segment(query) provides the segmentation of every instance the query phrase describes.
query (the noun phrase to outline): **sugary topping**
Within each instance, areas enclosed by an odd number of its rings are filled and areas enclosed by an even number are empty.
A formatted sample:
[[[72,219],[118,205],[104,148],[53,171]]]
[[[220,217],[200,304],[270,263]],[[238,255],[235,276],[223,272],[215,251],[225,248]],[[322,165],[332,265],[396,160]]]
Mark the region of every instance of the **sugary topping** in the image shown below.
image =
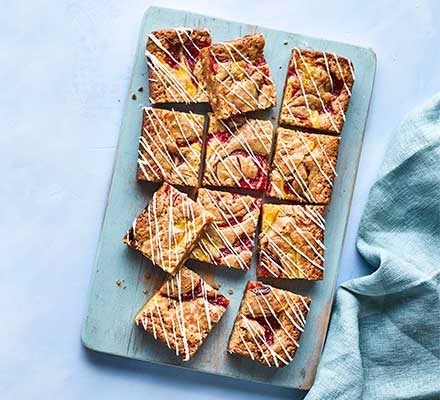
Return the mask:
[[[201,77],[199,64],[199,54],[201,49],[210,45],[210,37],[208,31],[198,30],[193,30],[189,28],[178,28],[173,30],[152,32],[148,37],[149,43],[147,46],[146,55],[148,59],[147,64],[153,73],[154,77],[150,78],[150,82],[160,83],[161,88],[165,91],[164,95],[167,102],[172,101],[189,103],[203,101],[207,101],[207,95]],[[155,99],[151,98],[153,104]]]
[[[203,116],[187,113],[157,109],[144,107],[144,117],[143,130],[140,141],[138,164],[139,168],[138,179],[154,181],[164,180],[179,185],[196,186],[198,181],[203,127]]]
[[[328,53],[294,48],[287,73],[286,89],[281,112],[281,123],[291,125],[325,130],[330,132],[339,133],[346,118],[345,114],[354,80],[353,66],[350,61],[333,53]]]
[[[270,122],[244,118],[232,118],[228,120],[219,120],[211,117],[208,138],[205,175],[203,181],[204,185],[235,187],[256,190],[263,190],[266,186],[269,167],[268,161],[272,136],[272,126]]]
[[[266,365],[279,367],[288,364],[292,359],[299,345],[299,337],[304,330],[307,313],[309,309],[310,299],[279,289],[273,288],[260,282],[250,281],[244,296],[237,320],[232,333],[228,348],[230,352],[246,355]]]
[[[185,194],[165,183],[153,196],[147,207],[135,220],[124,238],[124,242],[130,246],[140,251],[155,264],[159,266],[166,271],[173,273],[180,267],[189,248],[194,244],[203,228],[212,221],[212,217]]]
[[[190,257],[198,260],[220,265],[248,270],[250,266],[250,262],[254,245],[254,237],[261,203],[261,199],[257,199],[250,196],[215,191],[204,189],[199,189],[198,203],[214,217],[213,222],[202,235],[197,246]]]
[[[135,319],[136,325],[142,325],[145,330],[150,332],[156,338],[166,343],[169,348],[175,351],[176,355],[181,356],[184,361],[188,360],[198,349],[215,324],[219,321],[229,304],[229,300],[214,289],[195,273],[184,267],[175,276],[170,278],[148,302],[139,313]]]

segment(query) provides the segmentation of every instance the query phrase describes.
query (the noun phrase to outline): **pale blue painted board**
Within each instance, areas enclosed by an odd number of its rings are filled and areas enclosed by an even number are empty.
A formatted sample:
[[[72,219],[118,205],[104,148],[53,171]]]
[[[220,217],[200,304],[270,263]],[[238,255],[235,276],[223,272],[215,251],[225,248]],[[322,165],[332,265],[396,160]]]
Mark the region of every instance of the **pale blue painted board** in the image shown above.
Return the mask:
[[[375,55],[370,49],[218,19],[181,11],[154,7],[147,10],[143,18],[130,89],[121,128],[113,176],[97,252],[95,268],[92,275],[87,314],[83,326],[82,339],[85,346],[94,350],[135,359],[181,366],[200,371],[287,387],[307,389],[313,382],[325,336],[338,273],[339,263],[355,180],[372,89],[376,65]],[[184,363],[165,347],[133,325],[133,317],[165,276],[147,260],[122,244],[122,237],[132,221],[144,207],[154,189],[152,185],[138,183],[135,178],[138,140],[141,124],[140,104],[148,104],[148,91],[136,92],[140,86],[146,87],[146,68],[144,51],[147,34],[154,29],[182,26],[209,28],[215,41],[229,40],[248,33],[261,32],[266,36],[266,54],[277,88],[279,103],[281,98],[286,69],[292,47],[306,47],[333,52],[350,58],[355,65],[356,79],[342,137],[332,203],[327,209],[326,254],[325,280],[316,283],[302,281],[276,282],[278,286],[311,296],[313,300],[305,332],[295,359],[288,367],[278,369],[265,367],[243,358],[228,355],[225,350],[227,341],[246,281],[255,278],[255,266],[247,273],[209,267],[197,268],[201,273],[215,278],[223,291],[232,301],[227,313],[208,338],[192,361]],[[266,118],[278,115],[278,107],[261,115]],[[125,279],[120,287],[115,284],[115,279]],[[136,93],[137,101],[131,100],[131,93]],[[194,107],[198,111],[206,111],[206,107]],[[227,295],[227,289],[233,289],[234,295]],[[150,279],[143,278],[145,273],[152,274]],[[147,297],[143,292],[144,287],[150,291]],[[287,39],[288,45],[282,44]]]

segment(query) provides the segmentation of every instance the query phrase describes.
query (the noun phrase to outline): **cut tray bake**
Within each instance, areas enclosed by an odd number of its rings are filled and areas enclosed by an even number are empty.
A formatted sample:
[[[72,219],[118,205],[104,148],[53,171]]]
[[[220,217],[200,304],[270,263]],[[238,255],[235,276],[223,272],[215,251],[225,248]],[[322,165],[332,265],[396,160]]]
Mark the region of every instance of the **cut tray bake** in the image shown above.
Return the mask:
[[[86,347],[93,350],[134,359],[185,367],[199,371],[292,388],[308,389],[312,385],[326,333],[338,272],[340,258],[360,154],[374,78],[376,63],[374,52],[365,48],[268,29],[176,10],[154,7],[146,11],[142,23],[129,92],[122,121],[112,180],[89,291],[88,306],[82,332],[82,341]],[[338,54],[351,60],[356,72],[356,82],[353,88],[344,126],[340,135],[339,153],[336,171],[338,176],[333,187],[332,201],[325,211],[326,226],[325,243],[325,276],[321,281],[287,280],[259,278],[269,284],[313,299],[307,319],[307,327],[302,335],[300,345],[292,362],[285,368],[271,368],[254,362],[249,358],[239,358],[227,354],[226,347],[247,281],[256,279],[256,259],[252,260],[251,269],[245,273],[238,268],[211,268],[195,263],[190,266],[211,285],[218,283],[230,302],[227,311],[191,361],[184,362],[171,352],[167,351],[149,335],[136,327],[133,321],[148,298],[161,287],[168,275],[140,254],[129,250],[120,240],[159,185],[136,181],[139,138],[142,122],[141,106],[149,105],[148,74],[145,56],[145,45],[149,33],[155,29],[183,27],[209,29],[213,42],[227,41],[247,34],[262,33],[266,39],[265,54],[277,92],[277,106],[271,109],[254,113],[255,117],[275,123],[283,102],[283,90],[289,65],[293,62],[291,48],[306,48]],[[196,113],[205,114],[210,110],[208,104],[199,104],[197,100],[189,109]],[[175,104],[176,111],[188,110]],[[329,126],[329,132],[335,127]]]

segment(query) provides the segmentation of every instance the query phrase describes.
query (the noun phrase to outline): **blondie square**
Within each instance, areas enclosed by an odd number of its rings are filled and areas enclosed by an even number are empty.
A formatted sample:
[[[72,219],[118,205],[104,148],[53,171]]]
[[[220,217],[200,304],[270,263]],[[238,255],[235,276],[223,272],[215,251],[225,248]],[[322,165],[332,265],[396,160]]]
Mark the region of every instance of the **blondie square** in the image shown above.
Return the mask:
[[[228,353],[236,354],[250,358],[270,367],[282,367],[288,365],[292,361],[299,346],[300,337],[304,330],[311,299],[255,281],[249,281],[228,343]]]
[[[269,168],[269,159],[271,148],[273,129],[272,122],[254,119],[248,119],[244,117],[236,117],[226,120],[220,120],[209,114],[209,127],[207,135],[206,158],[204,177],[202,182],[204,186],[225,187],[259,190],[265,190]]]
[[[225,119],[237,114],[270,108],[276,105],[275,87],[270,74],[269,67],[264,57],[265,40],[263,34],[254,34],[245,36],[232,41],[214,44],[201,50],[200,54],[209,101],[216,117],[220,119]]]
[[[222,317],[229,304],[229,300],[210,285],[197,274],[184,266],[175,276],[168,279],[163,285],[147,302],[135,318],[135,324],[142,327],[157,339],[166,345],[185,361],[192,358],[214,327]]]
[[[287,74],[279,121],[281,125],[285,125],[294,127],[309,128],[332,134],[340,133],[344,124],[354,82],[354,67],[350,60],[332,53],[294,48],[292,52]]]
[[[257,276],[262,277],[315,280],[323,279],[324,263],[324,232],[325,228],[324,211],[324,206],[263,204],[262,225],[259,237],[259,260],[257,270]]]
[[[153,196],[149,204],[135,220],[123,239],[124,243],[140,252],[158,266],[168,273],[173,274],[179,269],[194,247],[201,233],[212,221],[212,216],[205,211],[185,194],[165,183]]]
[[[202,139],[204,120],[204,116],[191,113],[178,112],[174,110],[166,110],[147,107],[143,109],[143,121],[139,145],[138,158],[137,179],[154,182],[165,181],[176,185],[197,187],[200,168]]]
[[[202,76],[201,64],[199,57],[200,50],[211,44],[211,37],[209,31],[204,29],[179,28],[175,29],[163,29],[151,32],[148,36],[146,48],[147,63],[149,68],[149,93],[151,103],[194,103],[207,102],[207,97]]]
[[[280,128],[277,131],[277,142],[270,176],[270,180],[267,190],[267,196],[285,200],[292,200],[298,202],[314,204],[330,204],[334,177],[336,176],[336,166],[339,143],[339,137],[333,136],[312,134]]]
[[[254,246],[255,233],[260,212],[261,200],[253,197],[234,193],[221,192],[204,189],[199,189],[197,202],[213,216],[213,222],[201,236],[200,240],[191,254],[190,258],[216,265],[245,270],[249,270]]]

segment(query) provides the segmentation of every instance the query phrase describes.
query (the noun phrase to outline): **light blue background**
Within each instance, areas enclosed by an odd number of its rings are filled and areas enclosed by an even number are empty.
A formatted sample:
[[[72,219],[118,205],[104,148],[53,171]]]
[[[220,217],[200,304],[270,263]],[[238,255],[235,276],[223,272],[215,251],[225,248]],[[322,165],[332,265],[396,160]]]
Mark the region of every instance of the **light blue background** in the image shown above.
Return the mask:
[[[223,399],[302,398],[302,393],[181,370],[115,358],[86,351],[80,344],[80,329],[85,309],[86,296],[109,184],[124,101],[129,97],[127,90],[141,18],[145,9],[154,3],[146,1],[94,1],[2,0],[0,17],[0,240],[1,263],[0,302],[1,309],[0,350],[0,391],[2,399],[155,398]],[[153,4],[183,8],[210,15],[371,47],[377,52],[378,63],[376,81],[341,267],[340,282],[369,272],[355,251],[355,238],[361,213],[393,128],[410,109],[440,89],[440,29],[438,25],[440,3],[435,1],[377,1],[373,2],[321,1],[234,1],[167,1]]]

